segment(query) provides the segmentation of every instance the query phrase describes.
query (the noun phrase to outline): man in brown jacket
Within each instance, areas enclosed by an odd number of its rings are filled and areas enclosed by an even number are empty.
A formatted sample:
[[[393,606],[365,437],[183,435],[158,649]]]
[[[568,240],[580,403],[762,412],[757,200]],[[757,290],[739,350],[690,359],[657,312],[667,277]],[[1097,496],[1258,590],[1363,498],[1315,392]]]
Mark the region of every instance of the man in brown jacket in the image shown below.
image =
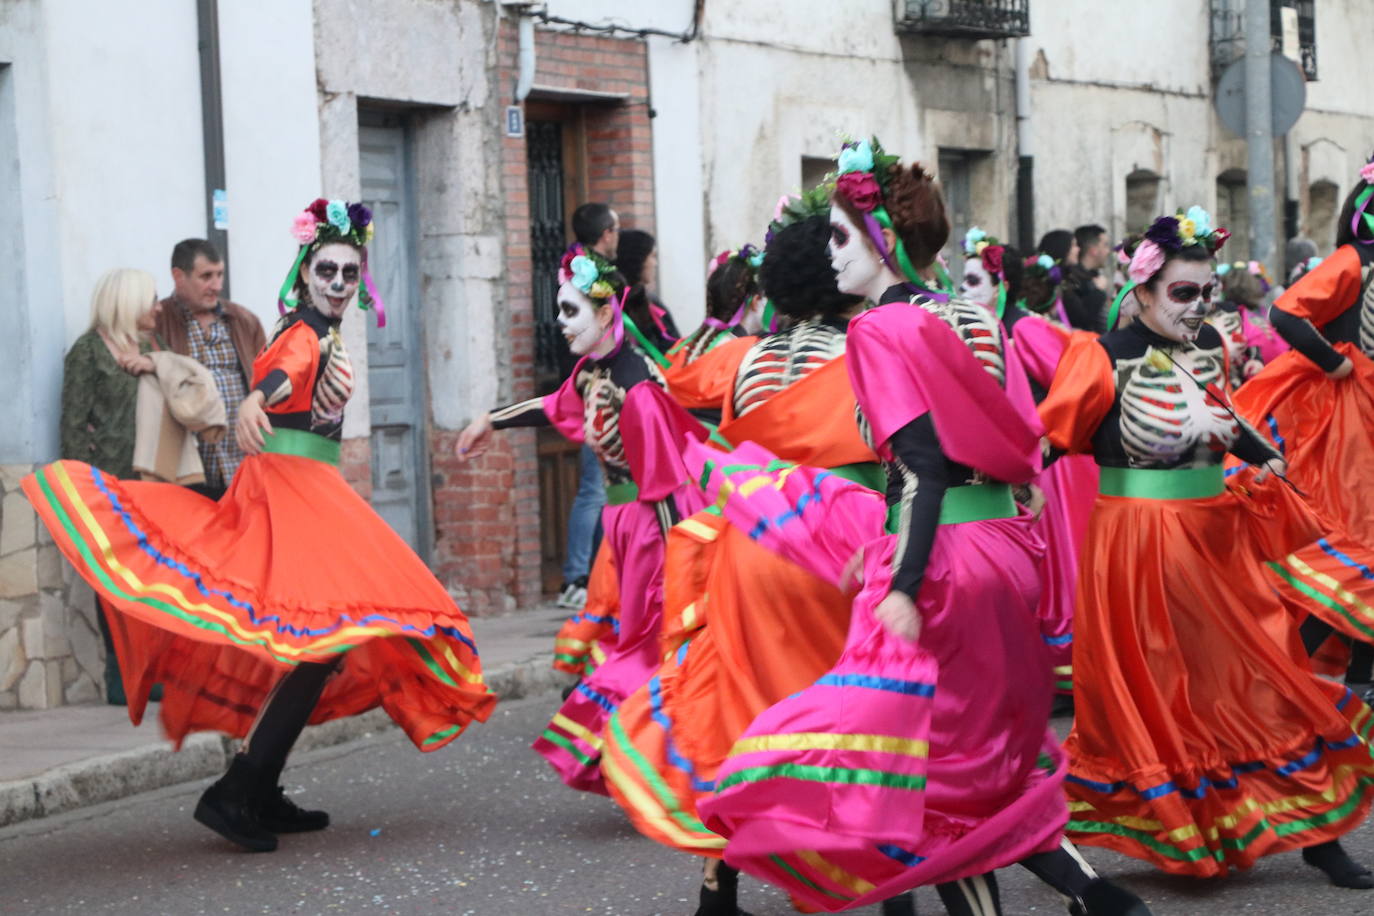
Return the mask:
[[[211,370],[227,411],[227,432],[215,443],[199,442],[206,482],[192,488],[216,500],[225,492],[243,457],[233,434],[239,406],[248,393],[254,359],[267,341],[262,324],[251,311],[220,298],[224,275],[223,259],[213,244],[203,239],[184,239],[174,247],[171,260],[174,294],[163,301],[157,327],[158,340],[173,352],[194,358]]]

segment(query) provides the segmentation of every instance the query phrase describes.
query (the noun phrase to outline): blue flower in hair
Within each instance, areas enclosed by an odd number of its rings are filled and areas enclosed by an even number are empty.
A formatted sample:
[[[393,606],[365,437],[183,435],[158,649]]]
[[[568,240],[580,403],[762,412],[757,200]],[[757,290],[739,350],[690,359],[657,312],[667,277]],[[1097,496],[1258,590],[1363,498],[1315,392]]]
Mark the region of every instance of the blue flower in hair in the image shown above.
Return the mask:
[[[1209,235],[1212,231],[1211,216],[1209,212],[1200,206],[1192,205],[1185,214],[1186,219],[1191,220],[1194,226],[1194,237],[1201,237]]]
[[[572,259],[570,266],[572,273],[571,281],[576,288],[586,294],[590,294],[592,288],[599,277],[599,271],[595,263],[589,257],[578,255]]]
[[[329,223],[333,226],[342,234],[347,234],[351,228],[346,202],[338,200],[332,200],[326,206],[326,217]]]
[[[1055,267],[1055,262],[1053,258],[1047,254],[1041,253],[1037,259],[1037,264],[1048,271]]]
[[[839,154],[838,159],[838,170],[840,174],[855,172],[872,172],[874,168],[874,157],[871,145],[868,140],[860,140],[853,143],[846,144]]]

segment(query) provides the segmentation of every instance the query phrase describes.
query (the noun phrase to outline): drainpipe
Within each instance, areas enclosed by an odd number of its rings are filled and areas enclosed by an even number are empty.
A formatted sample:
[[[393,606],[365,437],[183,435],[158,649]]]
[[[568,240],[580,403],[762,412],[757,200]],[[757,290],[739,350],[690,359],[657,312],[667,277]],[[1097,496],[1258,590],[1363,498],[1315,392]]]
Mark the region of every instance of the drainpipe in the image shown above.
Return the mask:
[[[214,228],[214,191],[226,189],[226,178],[218,24],[218,0],[197,0],[198,36],[199,53],[207,228],[205,237],[220,251],[225,270],[221,296],[226,299],[230,298],[229,249],[227,231]]]
[[[1018,165],[1016,180],[1017,233],[1018,245],[1024,253],[1033,252],[1036,243],[1035,231],[1033,172],[1033,154],[1030,70],[1032,51],[1029,37],[1016,38],[1015,59],[1015,96],[1016,100]]]
[[[523,103],[531,92],[536,69],[534,20],[521,12],[518,24],[518,73],[515,94],[515,104]]]

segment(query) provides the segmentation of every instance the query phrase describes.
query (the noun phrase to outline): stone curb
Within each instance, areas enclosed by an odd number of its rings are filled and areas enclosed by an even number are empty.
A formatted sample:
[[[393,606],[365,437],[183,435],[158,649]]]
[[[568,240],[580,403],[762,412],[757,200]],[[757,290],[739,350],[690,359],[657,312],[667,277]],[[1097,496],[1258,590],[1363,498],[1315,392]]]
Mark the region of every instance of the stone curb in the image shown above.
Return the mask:
[[[233,753],[234,740],[218,734],[200,733],[188,738],[179,752],[158,744],[60,765],[31,778],[0,782],[0,827],[221,774]],[[573,678],[551,668],[546,653],[534,658],[511,663],[485,673],[488,686],[504,700],[513,700],[561,689]],[[383,709],[375,709],[356,716],[308,727],[294,747],[297,752],[343,744],[397,728]]]

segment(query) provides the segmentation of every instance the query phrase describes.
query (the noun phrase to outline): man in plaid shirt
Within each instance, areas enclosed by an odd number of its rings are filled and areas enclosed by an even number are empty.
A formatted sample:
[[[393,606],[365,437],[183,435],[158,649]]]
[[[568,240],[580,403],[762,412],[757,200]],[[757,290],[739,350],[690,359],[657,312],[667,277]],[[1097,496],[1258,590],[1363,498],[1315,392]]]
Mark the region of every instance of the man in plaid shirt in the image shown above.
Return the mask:
[[[172,351],[194,358],[212,371],[227,411],[227,432],[216,444],[199,443],[206,481],[192,488],[215,500],[224,494],[243,457],[234,436],[239,405],[247,395],[254,357],[266,345],[265,331],[256,316],[242,306],[220,299],[224,275],[223,259],[213,244],[203,239],[184,239],[174,247],[171,260],[174,294],[163,301],[157,329],[158,339]]]

